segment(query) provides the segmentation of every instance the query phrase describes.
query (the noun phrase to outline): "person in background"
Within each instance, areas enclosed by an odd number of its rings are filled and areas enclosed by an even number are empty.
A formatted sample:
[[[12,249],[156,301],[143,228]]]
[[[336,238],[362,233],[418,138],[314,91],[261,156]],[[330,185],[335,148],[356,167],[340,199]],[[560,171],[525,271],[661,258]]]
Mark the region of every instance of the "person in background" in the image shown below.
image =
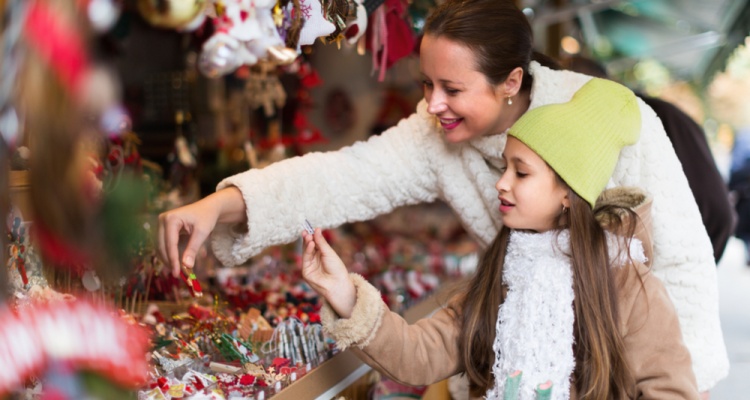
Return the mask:
[[[693,119],[671,103],[637,92],[636,95],[652,108],[663,124],[665,131],[673,146],[678,159],[679,159],[700,212],[704,226],[712,243],[714,258],[717,264],[722,256],[729,238],[733,235],[736,217],[729,196],[728,188],[717,167],[704,131]],[[582,56],[572,56],[562,61],[564,66],[570,70],[597,77],[609,79],[606,69],[596,61]]]
[[[746,264],[750,266],[750,128],[746,127],[737,129],[732,150],[732,156],[728,186],[732,193],[735,210],[737,214],[737,222],[734,232],[735,236],[742,240],[745,245],[745,250]]]
[[[527,112],[543,105],[567,102],[592,77],[570,71],[555,70],[539,63],[553,64],[533,50],[532,26],[511,0],[446,0],[428,16],[420,49],[420,65],[425,97],[414,113],[380,135],[336,151],[306,154],[232,176],[221,182],[214,193],[194,203],[159,215],[159,253],[176,274],[182,266],[192,269],[198,249],[211,233],[214,253],[225,266],[238,265],[268,246],[296,241],[299,228],[305,219],[324,229],[348,222],[367,220],[405,205],[442,200],[453,208],[465,228],[483,249],[489,246],[502,226],[501,214],[496,206],[497,194],[491,187],[507,164],[500,156],[507,137],[507,129]],[[679,162],[658,118],[645,103],[638,101],[641,114],[640,140],[622,150],[608,186],[639,186],[653,196],[652,213],[654,253],[650,260],[654,275],[663,281],[677,309],[686,345],[690,351],[699,388],[705,392],[728,374],[729,364],[719,319],[716,267],[710,241],[702,226],[700,215]],[[185,235],[186,247],[180,255],[180,235]]]
[[[302,266],[303,278],[327,300],[320,313],[324,329],[331,334],[340,348],[352,348],[369,365],[397,381],[415,385],[435,382],[457,373],[465,373],[470,380],[471,396],[489,399],[531,400],[537,398],[537,391],[551,390],[551,399],[699,399],[699,395],[687,348],[683,342],[676,311],[662,283],[651,275],[645,264],[650,253],[648,211],[650,204],[647,195],[635,188],[614,188],[603,192],[623,147],[636,143],[640,130],[640,111],[634,92],[614,82],[596,78],[588,82],[566,103],[541,106],[526,113],[510,128],[502,156],[507,164],[495,186],[504,225],[479,262],[478,270],[461,295],[431,317],[409,326],[399,315],[388,310],[379,292],[359,275],[351,274],[317,228],[312,235],[302,232],[305,244]],[[506,379],[521,370],[516,397],[508,394],[513,388]],[[644,216],[642,225],[635,209]],[[637,230],[646,241],[635,238]]]

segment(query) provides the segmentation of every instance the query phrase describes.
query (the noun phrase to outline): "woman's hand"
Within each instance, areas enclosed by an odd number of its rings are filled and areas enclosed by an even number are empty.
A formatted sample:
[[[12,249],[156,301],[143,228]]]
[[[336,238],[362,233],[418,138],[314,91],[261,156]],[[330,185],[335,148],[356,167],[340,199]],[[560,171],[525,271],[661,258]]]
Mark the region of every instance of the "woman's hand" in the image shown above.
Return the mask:
[[[349,278],[347,269],[340,258],[327,242],[319,229],[315,229],[314,234],[303,231],[304,247],[302,266],[302,274],[306,282],[310,284],[313,289],[325,298],[334,311],[342,318],[349,318],[356,302],[356,289]]]
[[[179,276],[181,265],[193,269],[196,256],[201,246],[212,231],[218,222],[235,223],[246,222],[246,211],[244,202],[241,192],[235,187],[230,187],[212,194],[194,203],[168,211],[159,215],[159,223],[158,238],[159,254],[171,269],[175,277]],[[186,234],[190,237],[180,259],[179,244],[181,234]]]

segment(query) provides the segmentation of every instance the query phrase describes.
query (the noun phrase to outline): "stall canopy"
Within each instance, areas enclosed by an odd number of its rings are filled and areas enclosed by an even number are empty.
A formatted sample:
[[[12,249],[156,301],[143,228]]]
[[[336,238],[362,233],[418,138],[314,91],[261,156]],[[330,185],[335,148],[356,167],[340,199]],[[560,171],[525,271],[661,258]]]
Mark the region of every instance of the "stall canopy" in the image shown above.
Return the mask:
[[[729,55],[750,33],[750,0],[519,0],[519,5],[531,19],[538,37],[550,38],[549,30],[564,25],[563,34],[569,34],[579,40],[584,50],[606,64],[609,70],[614,72],[627,70],[640,60],[653,59],[664,65],[675,78],[706,85],[717,71],[722,70]]]

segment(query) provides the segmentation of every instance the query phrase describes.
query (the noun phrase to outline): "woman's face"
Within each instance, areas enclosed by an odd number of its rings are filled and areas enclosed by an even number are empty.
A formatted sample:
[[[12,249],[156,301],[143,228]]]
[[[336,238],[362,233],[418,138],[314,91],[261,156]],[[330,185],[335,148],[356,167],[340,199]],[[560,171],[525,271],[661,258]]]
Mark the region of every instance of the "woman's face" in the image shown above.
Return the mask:
[[[425,35],[422,41],[420,51],[420,60],[425,98],[428,104],[428,112],[437,117],[448,141],[456,143],[485,135],[503,133],[502,115],[508,102],[502,84],[494,86],[489,83],[484,74],[477,70],[474,53],[469,48],[444,37]]]
[[[559,181],[555,173],[542,158],[522,142],[514,137],[509,136],[503,154],[503,158],[506,163],[506,167],[496,185],[499,194],[500,208],[504,225],[510,228],[543,232],[557,227],[564,206],[569,208],[569,201],[567,195],[569,189]]]

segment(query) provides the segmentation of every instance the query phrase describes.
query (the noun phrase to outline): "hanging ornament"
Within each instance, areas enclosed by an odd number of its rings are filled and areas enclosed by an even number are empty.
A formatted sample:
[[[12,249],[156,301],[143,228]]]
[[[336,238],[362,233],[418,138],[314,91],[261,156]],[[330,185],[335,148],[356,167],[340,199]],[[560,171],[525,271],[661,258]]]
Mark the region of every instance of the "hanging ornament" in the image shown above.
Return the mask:
[[[274,115],[276,109],[280,110],[284,105],[286,101],[286,93],[277,76],[273,71],[274,67],[266,63],[262,63],[251,70],[245,86],[245,96],[252,110],[262,107],[266,117],[270,117]]]
[[[187,26],[197,18],[204,12],[205,0],[138,0],[137,4],[138,10],[144,19],[151,24],[157,27],[175,29]]]
[[[344,37],[342,34],[347,27],[346,22],[350,13],[356,13],[356,4],[351,3],[351,11],[350,8],[350,4],[349,0],[324,0],[324,14],[328,21],[332,23],[335,28],[333,32],[328,35],[325,39],[326,42],[336,41],[338,44]]]
[[[298,46],[298,51],[300,46],[313,44],[318,37],[324,37],[333,33],[336,27],[324,17],[319,0],[300,0],[300,11],[305,22],[301,30]]]
[[[16,138],[21,131],[20,126],[20,120],[14,107],[10,106],[6,106],[0,113],[0,134],[5,142],[12,146],[15,142]]]
[[[89,291],[92,292],[99,290],[101,287],[101,281],[97,275],[94,271],[89,269],[85,271],[82,277],[82,283],[84,288]]]
[[[273,10],[276,5],[276,0],[237,0],[227,4],[216,2],[212,10],[209,14],[216,14],[214,21],[217,32],[203,45],[203,50],[199,62],[199,69],[209,77],[217,77],[231,72],[243,65],[254,65],[260,60],[268,60],[278,65],[290,64],[297,56],[297,52],[293,49],[286,48],[276,24]]]
[[[284,35],[285,46],[291,49],[298,49],[298,44],[301,30],[305,22],[300,11],[301,7],[300,0],[292,0],[287,3],[286,7],[282,8],[283,23],[279,26],[280,30]]]
[[[109,31],[118,19],[120,15],[122,6],[121,2],[117,0],[89,0],[86,6],[86,12],[89,20],[94,31],[98,33],[103,33]]]
[[[238,55],[240,44],[237,40],[226,33],[218,32],[205,42],[199,59],[198,66],[199,70],[205,75],[210,78],[215,78],[229,73],[237,69],[242,63]]]
[[[114,136],[119,136],[132,130],[132,122],[125,108],[121,104],[116,104],[104,110],[100,118],[100,127],[103,133],[109,137]]]
[[[298,53],[292,48],[281,46],[273,46],[267,48],[268,56],[269,60],[273,61],[276,65],[289,65],[293,63],[298,57]]]
[[[368,15],[363,0],[350,0],[349,5],[349,14],[344,34],[347,39],[347,42],[352,45],[358,42],[360,38],[364,35],[367,29],[368,21]]]

